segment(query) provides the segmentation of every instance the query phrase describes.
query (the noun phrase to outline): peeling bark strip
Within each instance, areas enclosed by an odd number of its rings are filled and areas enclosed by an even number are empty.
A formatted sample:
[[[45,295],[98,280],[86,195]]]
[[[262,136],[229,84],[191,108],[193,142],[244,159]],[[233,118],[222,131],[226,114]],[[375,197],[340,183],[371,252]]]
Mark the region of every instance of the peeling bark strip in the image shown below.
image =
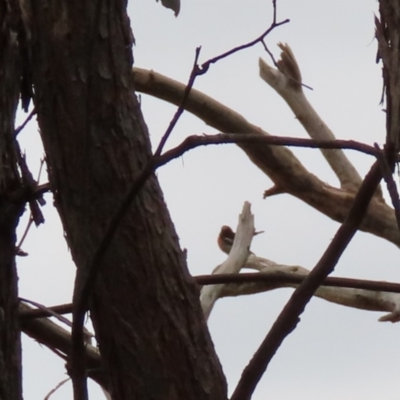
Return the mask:
[[[107,222],[124,197],[134,179],[147,163],[151,155],[148,133],[133,92],[131,35],[124,1],[64,1],[40,2],[31,0],[32,64],[38,118],[48,164],[50,181],[72,254],[78,269],[87,264],[98,244]],[[110,389],[114,399],[226,399],[226,384],[208,333],[198,298],[198,291],[189,276],[173,225],[168,214],[157,179],[153,174],[136,198],[120,226],[102,263],[92,296],[90,311],[105,368],[110,377]]]
[[[21,349],[18,310],[18,280],[15,262],[15,249],[16,237],[15,232],[18,220],[23,211],[24,204],[13,200],[15,193],[22,188],[17,166],[17,156],[13,140],[15,115],[19,98],[21,70],[21,63],[19,45],[17,40],[18,32],[18,14],[10,2],[4,0],[0,0],[0,140],[0,399],[5,400],[15,400],[22,399],[21,359]]]

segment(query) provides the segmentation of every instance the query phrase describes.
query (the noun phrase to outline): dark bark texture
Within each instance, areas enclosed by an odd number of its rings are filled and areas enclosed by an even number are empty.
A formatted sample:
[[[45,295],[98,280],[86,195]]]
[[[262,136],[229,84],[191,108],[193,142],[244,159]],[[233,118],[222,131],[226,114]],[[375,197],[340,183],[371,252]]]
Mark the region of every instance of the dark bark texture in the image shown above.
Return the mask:
[[[103,234],[107,223],[129,189],[130,185],[149,160],[151,151],[148,134],[134,91],[132,73],[132,39],[125,2],[120,0],[72,1],[54,0],[50,2],[31,0],[29,14],[31,35],[32,72],[38,117],[55,204],[61,217],[67,240],[77,267],[82,269],[91,258]],[[198,290],[190,277],[157,180],[154,174],[138,195],[121,223],[108,251],[101,264],[90,304],[90,310],[105,369],[109,373],[111,385],[110,389],[114,399],[226,399],[226,384],[203,317],[198,298]]]
[[[19,100],[21,67],[18,42],[19,21],[18,14],[10,2],[0,0],[0,400],[16,400],[22,398],[21,377],[21,362],[20,335],[18,319],[18,302],[17,277],[15,261],[15,231],[19,217],[24,209],[19,197],[21,186],[17,164],[17,155],[14,143],[14,124],[17,105]]]
[[[377,61],[382,60],[383,68],[382,72],[383,78],[384,90],[383,94],[386,94],[386,119],[387,137],[386,144],[393,153],[397,153],[400,151],[400,134],[399,130],[400,122],[400,4],[398,0],[381,0],[379,3],[380,21],[376,17],[376,35],[378,42],[378,50]],[[393,159],[395,154],[392,154]]]

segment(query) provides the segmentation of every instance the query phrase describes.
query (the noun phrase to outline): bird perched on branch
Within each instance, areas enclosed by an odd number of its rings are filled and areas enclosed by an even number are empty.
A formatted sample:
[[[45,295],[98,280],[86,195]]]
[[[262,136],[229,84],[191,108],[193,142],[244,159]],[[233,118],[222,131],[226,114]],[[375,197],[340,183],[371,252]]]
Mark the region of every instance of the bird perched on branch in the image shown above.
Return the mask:
[[[235,232],[228,226],[224,225],[221,229],[217,240],[218,245],[221,250],[225,253],[229,255],[231,249],[234,241],[235,236]],[[265,232],[263,231],[257,231],[259,232],[254,232],[253,236],[255,236],[259,234]]]

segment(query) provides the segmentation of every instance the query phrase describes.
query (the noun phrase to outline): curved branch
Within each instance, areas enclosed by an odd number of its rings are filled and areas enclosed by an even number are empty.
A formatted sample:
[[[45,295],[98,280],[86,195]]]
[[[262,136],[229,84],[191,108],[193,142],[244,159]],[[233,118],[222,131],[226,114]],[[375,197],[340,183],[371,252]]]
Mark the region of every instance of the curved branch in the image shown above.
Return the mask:
[[[273,147],[266,144],[242,143],[238,145],[243,149],[252,162],[271,178],[275,185],[277,192],[286,192],[300,199],[334,220],[340,222],[344,221],[350,206],[354,198],[354,193],[335,188],[325,183],[308,171],[294,155],[291,151],[283,147]],[[269,135],[265,131],[247,121],[244,117],[210,97],[193,88],[185,105],[185,109],[197,116],[209,125],[222,132],[231,132],[249,134]],[[134,68],[135,85],[137,90],[177,105],[181,102],[185,89],[185,85],[155,72],[138,68]],[[392,208],[376,197],[372,200],[367,214],[360,229],[386,239],[400,247],[400,235]]]

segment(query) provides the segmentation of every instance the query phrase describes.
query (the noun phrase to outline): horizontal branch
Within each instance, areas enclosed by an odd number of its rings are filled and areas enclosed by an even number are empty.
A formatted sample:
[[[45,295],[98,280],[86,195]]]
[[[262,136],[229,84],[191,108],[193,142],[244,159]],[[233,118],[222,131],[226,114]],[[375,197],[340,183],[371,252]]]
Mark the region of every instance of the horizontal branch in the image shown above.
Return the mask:
[[[293,271],[292,269],[299,270],[299,266],[278,266],[281,270],[275,269],[271,272],[249,273],[224,274],[212,275],[201,275],[193,277],[199,285],[231,284],[254,283],[262,282],[272,284],[279,284],[280,287],[292,287],[292,284],[297,284],[302,282],[307,276]],[[334,277],[329,277],[324,280],[323,285],[329,287],[352,288],[374,291],[384,291],[394,293],[400,293],[400,284],[396,283],[380,281]],[[291,272],[286,269],[291,268]],[[306,270],[302,268],[303,272]]]
[[[253,256],[247,262],[244,268],[253,268],[259,270],[259,273],[226,273],[194,276],[194,280],[201,286],[210,285],[225,285],[219,297],[233,297],[243,295],[249,295],[282,288],[297,287],[306,277],[309,271],[303,267],[295,266],[281,265],[266,259]],[[315,295],[329,301],[355,308],[377,311],[393,311],[393,307],[381,306],[376,296],[367,291],[374,292],[400,293],[400,284],[390,282],[334,277],[327,277]],[[55,313],[62,315],[72,313],[72,303],[49,307],[42,309],[36,309],[29,307],[20,309],[20,314],[21,321],[46,317],[50,317]],[[363,301],[364,307],[356,305],[360,297],[360,292],[340,291],[339,288],[348,289],[358,289],[363,290]],[[338,288],[333,292],[328,292],[328,288]]]
[[[40,308],[22,307],[19,311],[19,316],[21,320],[27,320],[31,319],[48,317],[52,317],[54,313],[61,315],[72,313],[72,303],[65,304],[48,307],[46,309]]]
[[[322,140],[308,139],[288,137],[260,135],[251,133],[238,134],[234,133],[221,133],[214,135],[195,135],[189,136],[179,145],[174,148],[167,151],[156,159],[157,166],[163,165],[175,158],[182,156],[186,152],[201,146],[224,144],[262,143],[274,146],[282,146],[308,148],[339,149],[344,149],[357,151],[366,154],[377,157],[379,152],[375,147],[353,140]]]
[[[46,318],[29,319],[25,318],[21,320],[21,327],[23,332],[30,337],[49,348],[52,350],[57,350],[59,354],[63,354],[67,358],[71,350],[71,336],[70,332]],[[104,388],[107,389],[108,385],[108,379],[106,373],[102,370],[101,359],[98,349],[86,343],[85,348],[85,352],[88,368],[88,376]],[[20,303],[19,308],[19,312],[23,315],[28,315],[30,311],[36,311],[26,304]]]
[[[307,170],[288,148],[278,147],[267,144],[238,143],[253,163],[269,176],[274,183],[278,192],[291,194],[338,222],[343,222],[354,199],[354,193],[332,187],[321,180]],[[222,132],[235,132],[235,134],[254,134],[262,136],[271,136],[266,132],[247,121],[243,116],[239,114],[199,91],[192,89],[185,106],[186,110],[201,118],[204,122]],[[185,89],[185,85],[152,71],[134,68],[135,85],[137,90],[177,105],[181,102]],[[400,235],[392,208],[378,198],[374,198],[371,203],[367,214],[359,229],[386,239],[400,247]]]

